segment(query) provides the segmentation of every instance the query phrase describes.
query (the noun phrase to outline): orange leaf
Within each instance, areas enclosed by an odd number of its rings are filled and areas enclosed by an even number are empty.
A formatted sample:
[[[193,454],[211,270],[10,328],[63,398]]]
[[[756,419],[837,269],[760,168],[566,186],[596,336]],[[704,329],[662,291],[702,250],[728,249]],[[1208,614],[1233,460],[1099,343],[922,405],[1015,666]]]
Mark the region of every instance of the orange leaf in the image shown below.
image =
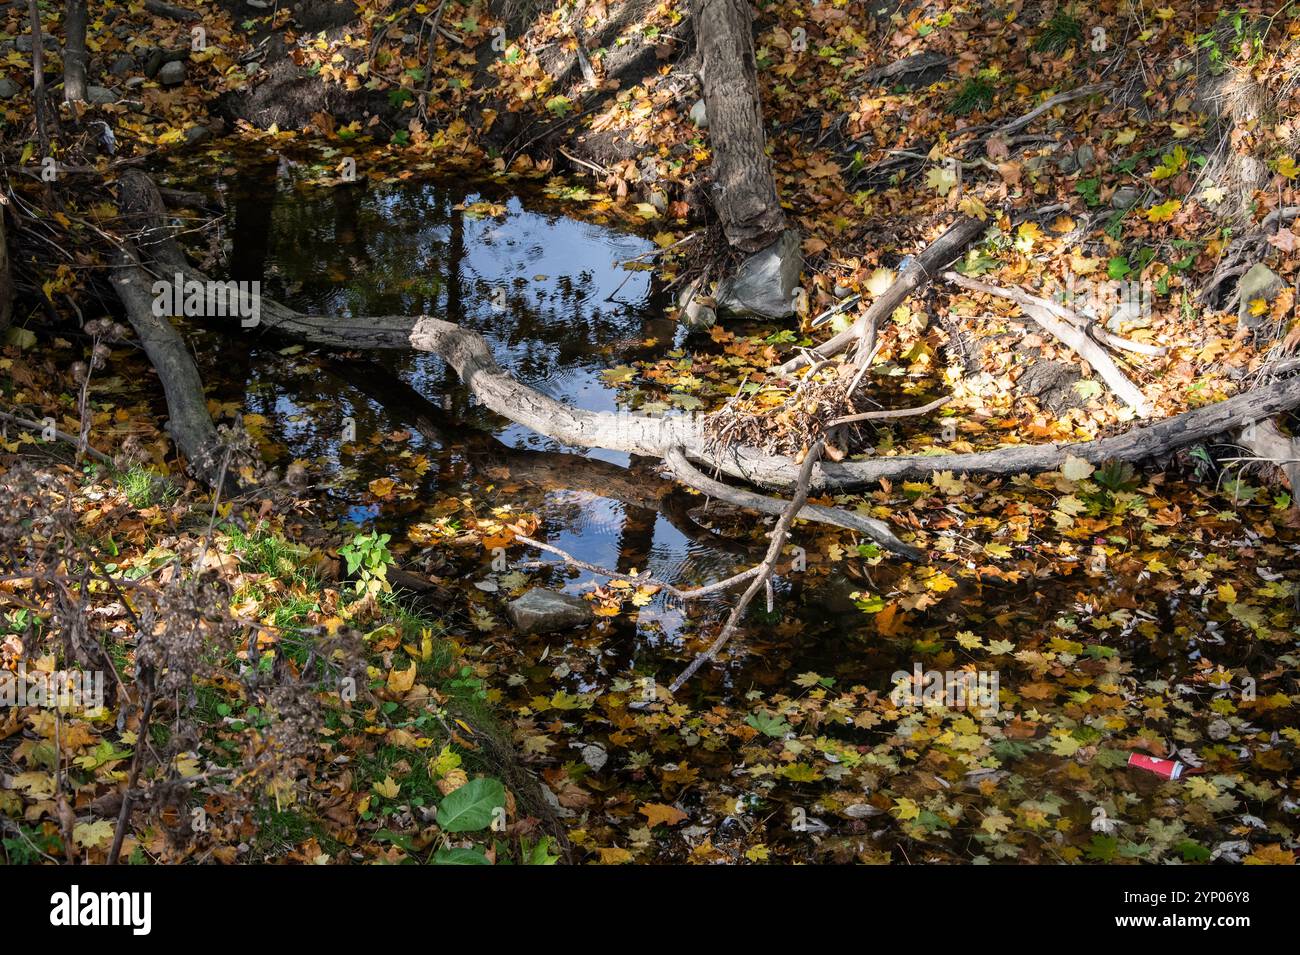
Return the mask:
[[[672,826],[684,821],[687,817],[686,813],[672,806],[663,804],[648,804],[641,807],[639,812],[648,818],[648,826],[652,827],[661,824]]]

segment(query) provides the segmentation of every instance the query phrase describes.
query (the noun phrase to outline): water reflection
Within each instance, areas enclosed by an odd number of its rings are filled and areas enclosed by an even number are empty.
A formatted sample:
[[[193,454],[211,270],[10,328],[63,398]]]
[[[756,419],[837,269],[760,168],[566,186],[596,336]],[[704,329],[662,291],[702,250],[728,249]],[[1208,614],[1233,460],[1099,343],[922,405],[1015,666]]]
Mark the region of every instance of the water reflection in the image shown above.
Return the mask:
[[[473,329],[487,339],[498,362],[515,376],[554,398],[593,410],[615,410],[615,393],[601,380],[600,371],[645,353],[647,339],[669,344],[679,331],[664,315],[666,297],[649,271],[626,270],[620,265],[654,247],[644,238],[558,215],[482,184],[421,182],[304,191],[286,183],[273,164],[248,167],[223,184],[231,213],[227,238],[231,278],[263,281],[263,293],[305,312],[341,314],[432,314]],[[504,467],[521,490],[521,503],[543,516],[542,537],[585,560],[624,571],[646,569],[672,580],[709,580],[749,558],[745,547],[708,533],[685,515],[692,502],[677,500],[666,518],[661,482],[625,454],[569,449],[481,409],[441,360],[427,354],[333,359],[325,376],[284,343],[258,339],[242,350],[226,339],[210,381],[248,411],[263,416],[286,461],[302,457],[325,467],[340,517],[364,523],[377,513],[362,497],[372,474],[339,451],[345,422],[353,422],[360,443],[405,427],[417,435],[408,446],[427,455],[431,463],[416,496],[424,503],[484,481],[484,467]],[[591,577],[585,574],[564,584],[575,591]],[[422,519],[408,510],[404,522]]]

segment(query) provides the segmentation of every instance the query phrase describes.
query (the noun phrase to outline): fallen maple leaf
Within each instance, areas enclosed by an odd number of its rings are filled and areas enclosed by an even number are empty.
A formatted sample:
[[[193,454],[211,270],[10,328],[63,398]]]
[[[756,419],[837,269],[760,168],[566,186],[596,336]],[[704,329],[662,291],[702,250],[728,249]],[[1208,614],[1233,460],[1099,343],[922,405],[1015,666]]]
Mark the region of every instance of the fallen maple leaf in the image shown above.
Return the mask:
[[[639,812],[648,818],[648,826],[653,827],[660,824],[676,825],[688,818],[686,813],[670,805],[652,803],[642,806]]]

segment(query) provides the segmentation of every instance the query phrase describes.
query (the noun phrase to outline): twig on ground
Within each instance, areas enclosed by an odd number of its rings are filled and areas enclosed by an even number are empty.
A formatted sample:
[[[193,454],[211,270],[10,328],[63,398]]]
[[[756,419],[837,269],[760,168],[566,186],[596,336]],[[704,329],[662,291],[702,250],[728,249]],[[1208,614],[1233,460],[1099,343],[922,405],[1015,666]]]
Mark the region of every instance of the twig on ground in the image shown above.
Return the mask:
[[[517,533],[515,539],[527,545],[560,557],[567,564],[612,579],[625,581],[639,585],[658,587],[676,598],[686,601],[697,599],[725,590],[753,577],[760,570],[757,566],[717,582],[695,588],[681,589],[664,581],[652,577],[647,573],[631,575],[601,567],[579,559],[557,547]]]
[[[946,280],[964,289],[1007,299],[1018,304],[1024,314],[1074,351],[1094,368],[1115,394],[1143,418],[1150,417],[1152,410],[1150,403],[1143,394],[1118,367],[1102,347],[1084,332],[1059,316],[1050,303],[1022,291],[995,286],[966,277],[954,271],[943,273]]]
[[[937,409],[951,400],[949,396],[945,396],[924,405],[912,408],[878,410],[841,417],[830,421],[827,427],[832,427],[865,421],[896,418],[915,416]]]
[[[8,421],[28,429],[45,432],[47,425],[5,412],[0,412],[0,419]],[[86,444],[83,451],[96,460],[103,464],[112,465],[112,459],[107,455]],[[77,447],[82,448],[81,438],[56,429],[53,433],[56,439],[69,443]]]
[[[731,638],[750,603],[760,590],[767,586],[785,542],[785,538],[797,515],[807,500],[812,472],[824,449],[824,441],[818,441],[807,453],[800,469],[794,494],[771,533],[769,547],[756,576],[732,610],[719,635],[709,647],[693,661],[669,686],[670,693],[674,693],[705,663],[713,659]]]

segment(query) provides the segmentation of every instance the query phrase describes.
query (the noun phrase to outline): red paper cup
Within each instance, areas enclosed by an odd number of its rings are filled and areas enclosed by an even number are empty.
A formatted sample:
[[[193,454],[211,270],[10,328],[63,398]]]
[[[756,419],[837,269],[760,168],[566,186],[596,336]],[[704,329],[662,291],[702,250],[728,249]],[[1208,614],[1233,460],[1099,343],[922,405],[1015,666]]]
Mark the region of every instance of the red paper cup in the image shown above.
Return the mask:
[[[1186,767],[1182,763],[1177,761],[1157,758],[1133,752],[1128,759],[1128,765],[1154,773],[1166,779],[1179,779]]]

